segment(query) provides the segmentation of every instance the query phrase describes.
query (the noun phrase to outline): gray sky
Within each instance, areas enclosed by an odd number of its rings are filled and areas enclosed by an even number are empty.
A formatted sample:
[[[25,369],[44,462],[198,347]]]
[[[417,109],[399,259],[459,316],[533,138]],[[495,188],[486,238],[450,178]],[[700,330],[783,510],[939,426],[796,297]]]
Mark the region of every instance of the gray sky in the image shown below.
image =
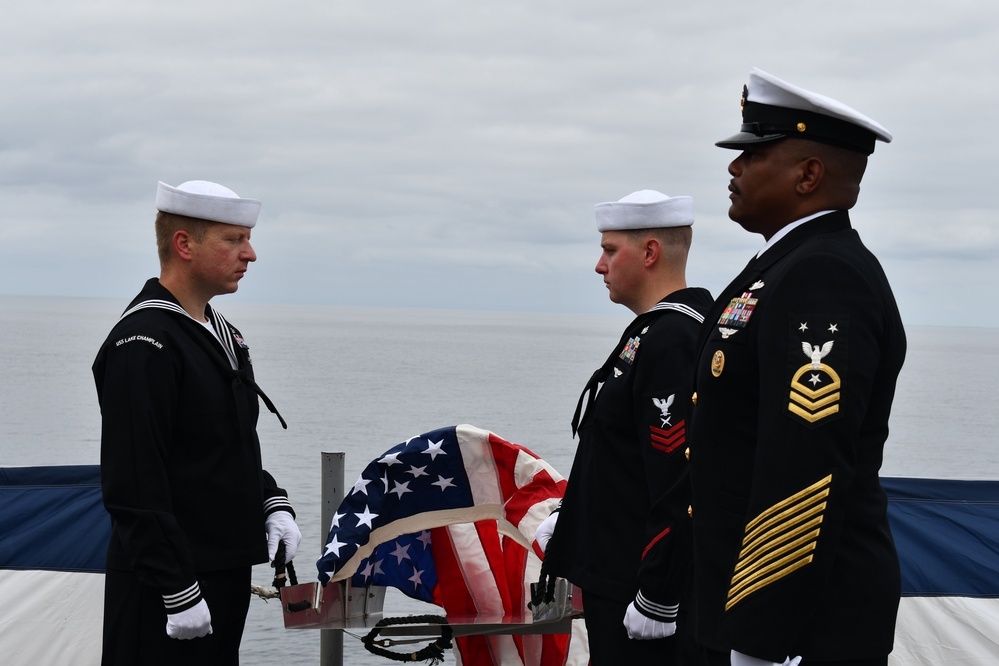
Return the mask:
[[[853,221],[888,273],[907,324],[999,326],[990,287],[999,277],[995,156],[999,142],[999,3],[976,1],[703,2],[397,1],[174,2],[48,0],[5,7],[0,36],[0,293],[130,298],[158,268],[151,234],[156,181],[214,180],[264,204],[253,242],[259,256],[233,299],[280,303],[617,313],[593,267],[599,253],[592,206],[644,188],[695,196],[697,219],[688,280],[718,293],[763,243],[727,219],[727,164],[735,154],[712,144],[738,130],[740,93],[752,66],[855,107],[891,130],[896,139],[873,154]]]

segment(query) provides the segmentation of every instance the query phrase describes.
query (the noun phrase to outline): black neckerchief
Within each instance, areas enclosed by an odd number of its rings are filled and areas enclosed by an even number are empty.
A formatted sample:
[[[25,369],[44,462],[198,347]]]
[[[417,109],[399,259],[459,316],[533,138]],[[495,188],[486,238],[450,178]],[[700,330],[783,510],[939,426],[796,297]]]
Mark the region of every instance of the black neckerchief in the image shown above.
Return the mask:
[[[238,383],[249,386],[264,403],[268,410],[276,415],[283,428],[287,430],[287,424],[270,399],[249,375],[244,367],[232,368],[233,363],[239,366],[239,358],[235,352],[235,344],[231,327],[221,314],[208,304],[206,310],[206,315],[217,335],[213,337],[225,353],[225,357],[219,354],[218,346],[209,342],[203,334],[194,335],[194,340],[206,350],[208,354],[234,385]],[[162,309],[180,315],[200,325],[187,311],[178,304],[165,299],[149,299],[138,303],[127,310],[121,315],[120,320],[139,310],[150,308]]]

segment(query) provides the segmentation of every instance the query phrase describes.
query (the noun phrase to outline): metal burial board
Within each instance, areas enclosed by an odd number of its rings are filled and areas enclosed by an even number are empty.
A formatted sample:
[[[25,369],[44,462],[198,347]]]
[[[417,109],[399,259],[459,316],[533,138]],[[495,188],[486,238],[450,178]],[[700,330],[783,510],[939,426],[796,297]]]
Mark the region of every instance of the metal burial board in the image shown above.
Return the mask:
[[[318,581],[281,588],[281,599],[285,629],[373,629],[385,616],[383,609],[385,587],[354,587],[344,581],[323,586]],[[566,581],[560,580],[556,588],[555,601],[534,613],[526,609],[511,613],[493,613],[474,615],[461,615],[449,614],[445,616],[454,636],[501,634],[571,633],[571,620],[581,616],[577,595]],[[396,624],[379,628],[383,636],[440,636],[440,624],[421,622],[420,616],[413,616],[413,624]]]
[[[367,626],[365,619],[374,616],[380,619],[385,595],[385,588],[376,586],[368,587],[352,587],[349,582],[330,583],[324,587],[317,581],[302,584],[287,586],[280,590],[284,624],[286,628],[342,628]]]

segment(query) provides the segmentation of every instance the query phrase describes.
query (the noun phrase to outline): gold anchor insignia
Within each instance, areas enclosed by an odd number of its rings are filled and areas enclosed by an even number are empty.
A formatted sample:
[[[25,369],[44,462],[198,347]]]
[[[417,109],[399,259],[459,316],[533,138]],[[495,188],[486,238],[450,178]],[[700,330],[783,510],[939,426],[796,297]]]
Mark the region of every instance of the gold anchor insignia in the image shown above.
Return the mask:
[[[714,377],[720,377],[724,369],[725,359],[724,353],[721,350],[717,350],[714,354],[711,361],[711,372]]]

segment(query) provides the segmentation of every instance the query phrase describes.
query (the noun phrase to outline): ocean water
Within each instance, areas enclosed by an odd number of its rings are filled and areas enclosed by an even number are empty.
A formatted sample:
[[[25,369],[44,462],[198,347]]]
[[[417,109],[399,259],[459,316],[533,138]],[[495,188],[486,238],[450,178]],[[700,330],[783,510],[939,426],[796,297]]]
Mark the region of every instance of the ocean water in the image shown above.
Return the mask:
[[[244,333],[251,351],[259,384],[274,402],[290,426],[284,431],[274,416],[262,408],[259,427],[265,465],[275,476],[294,503],[305,540],[296,562],[300,582],[312,579],[326,533],[320,523],[321,451],[345,451],[346,480],[350,484],[371,459],[410,436],[448,425],[471,423],[529,447],[567,475],[575,448],[568,426],[581,387],[614,345],[631,316],[542,314],[260,305],[220,300],[215,305]],[[0,467],[98,463],[100,419],[90,367],[99,346],[126,303],[113,300],[0,296]],[[999,479],[999,448],[995,432],[997,398],[991,393],[999,370],[999,328],[908,327],[909,349],[897,392],[882,472],[885,476]],[[319,633],[313,630],[284,630],[278,603],[253,599],[242,649],[242,664],[318,665]],[[368,653],[354,636],[344,635],[344,663],[375,666],[388,660]],[[390,591],[385,602],[386,616],[434,612],[433,608]],[[265,565],[254,569],[254,582],[269,585],[273,572]]]

